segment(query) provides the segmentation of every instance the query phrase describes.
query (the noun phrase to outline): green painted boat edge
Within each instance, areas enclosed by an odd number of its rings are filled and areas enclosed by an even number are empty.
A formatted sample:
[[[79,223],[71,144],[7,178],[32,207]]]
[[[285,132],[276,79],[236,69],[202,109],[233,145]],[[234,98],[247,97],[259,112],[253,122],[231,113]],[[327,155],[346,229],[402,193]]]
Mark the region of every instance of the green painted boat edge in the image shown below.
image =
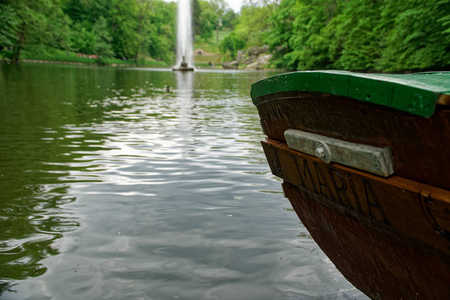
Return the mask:
[[[257,106],[265,101],[260,97],[275,93],[296,91],[301,92],[316,92],[348,97],[363,101],[385,106],[425,117],[431,117],[435,110],[436,103],[441,95],[450,95],[450,72],[432,72],[395,75],[389,74],[370,74],[341,71],[303,71],[276,75],[253,83],[251,89],[252,102]]]

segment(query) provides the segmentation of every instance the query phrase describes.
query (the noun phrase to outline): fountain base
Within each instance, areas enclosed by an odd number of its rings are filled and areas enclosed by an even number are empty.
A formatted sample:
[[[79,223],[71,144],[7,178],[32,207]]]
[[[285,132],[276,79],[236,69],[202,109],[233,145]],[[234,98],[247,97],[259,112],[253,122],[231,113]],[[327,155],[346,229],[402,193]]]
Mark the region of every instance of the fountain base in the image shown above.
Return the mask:
[[[183,55],[182,59],[182,63],[181,61],[180,66],[176,67],[173,67],[172,71],[194,71],[194,69],[193,67],[189,67],[187,61],[186,63],[185,58]]]
[[[192,67],[186,66],[188,67],[178,66],[177,67],[173,67],[172,70],[175,71],[185,71],[183,72],[190,71],[194,71],[194,68]]]

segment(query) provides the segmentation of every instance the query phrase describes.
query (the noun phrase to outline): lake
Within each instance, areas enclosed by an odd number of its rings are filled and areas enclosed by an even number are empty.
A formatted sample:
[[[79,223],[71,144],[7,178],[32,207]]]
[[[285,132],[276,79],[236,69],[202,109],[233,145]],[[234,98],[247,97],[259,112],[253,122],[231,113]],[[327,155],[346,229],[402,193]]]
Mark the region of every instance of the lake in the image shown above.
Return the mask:
[[[342,276],[313,240],[282,193],[280,180],[271,175],[260,144],[263,137],[257,112],[249,96],[251,83],[275,73],[259,72],[197,70],[191,74],[151,69],[32,64],[14,65],[0,64],[0,299],[335,299],[368,299]]]

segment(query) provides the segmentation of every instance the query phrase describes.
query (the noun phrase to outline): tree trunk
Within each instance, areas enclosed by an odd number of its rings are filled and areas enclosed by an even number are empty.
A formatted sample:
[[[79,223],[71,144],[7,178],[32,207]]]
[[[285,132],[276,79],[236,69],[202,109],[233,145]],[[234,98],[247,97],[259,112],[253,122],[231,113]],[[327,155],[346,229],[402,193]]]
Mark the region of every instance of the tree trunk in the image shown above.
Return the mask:
[[[21,32],[20,30],[18,42],[14,49],[12,57],[12,62],[16,64],[19,63],[19,59],[21,50],[22,49],[22,45],[25,39],[25,32],[26,24],[24,23],[22,23],[21,28]]]
[[[216,42],[218,46],[219,43],[219,23],[217,23],[216,26]]]

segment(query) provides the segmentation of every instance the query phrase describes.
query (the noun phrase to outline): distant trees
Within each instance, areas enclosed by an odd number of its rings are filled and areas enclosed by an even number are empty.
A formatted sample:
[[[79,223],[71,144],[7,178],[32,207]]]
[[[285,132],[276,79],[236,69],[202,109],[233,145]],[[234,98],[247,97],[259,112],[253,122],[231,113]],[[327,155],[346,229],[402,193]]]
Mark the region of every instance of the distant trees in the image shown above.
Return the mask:
[[[216,42],[218,45],[219,41],[219,30],[222,25],[222,19],[226,9],[229,5],[224,1],[226,0],[209,0],[210,5],[214,11],[217,17],[217,19],[215,23],[216,35]]]
[[[0,52],[3,48],[3,55],[17,63],[22,49],[58,49],[66,51],[73,51],[105,57],[127,58],[136,61],[141,57],[150,56],[168,61],[172,59],[168,53],[173,52],[175,44],[175,3],[167,3],[161,0],[30,0],[0,0]]]
[[[270,4],[262,5],[261,6],[259,2],[251,5],[249,3],[241,8],[241,13],[238,24],[236,24],[234,31],[237,37],[244,40],[246,43],[247,47],[256,46],[262,46],[264,42],[263,39],[267,32],[271,26],[270,18],[274,12],[275,4]]]
[[[198,9],[199,9],[197,26],[195,30],[200,37],[205,40],[209,41],[213,37],[213,33],[215,29],[217,22],[218,24],[219,17],[216,13],[210,2],[206,1],[199,0],[199,4]],[[195,20],[194,23],[195,25]]]
[[[368,1],[362,0],[282,0],[271,17],[270,29],[264,37],[264,42],[269,45],[274,54],[273,63],[278,67],[283,67],[294,70],[319,69],[329,69],[389,71],[436,69],[450,67],[450,0],[407,0],[401,1],[379,0]]]
[[[163,60],[171,63],[174,58],[174,52],[176,40],[175,32],[176,22],[175,16],[176,8],[176,3],[168,3],[161,1],[154,1],[151,8],[152,16],[150,19],[151,26],[151,30],[148,36],[148,47],[149,55],[154,58]]]
[[[236,59],[236,55],[238,50],[244,49],[244,48],[246,44],[244,40],[236,36],[237,35],[233,32],[228,35],[220,42],[219,47],[220,52],[224,54],[229,54],[232,60]]]
[[[270,18],[274,11],[275,6],[274,2],[264,1],[246,1],[241,10],[240,15],[234,19],[234,30],[220,42],[219,49],[222,53],[228,55],[232,60],[236,59],[237,51],[252,46],[262,46],[264,43],[263,37],[267,35],[267,31],[270,27]]]
[[[333,69],[392,72],[396,71],[450,68],[450,0],[404,0],[400,1],[382,0],[283,0],[279,1],[261,0],[247,0],[241,10],[241,14],[233,32],[233,37],[243,40],[246,47],[267,45],[273,55],[272,63],[275,67],[293,70],[322,69]],[[229,52],[233,47],[223,45]]]
[[[91,48],[94,53],[100,56],[107,57],[112,57],[114,54],[111,44],[112,38],[108,30],[107,23],[106,19],[101,15],[95,23],[92,30],[93,42]]]
[[[380,40],[380,44],[383,50],[379,62],[379,68],[392,70],[403,69],[421,69],[445,67],[450,67],[450,0],[429,0],[425,1],[401,1],[397,6],[385,1],[381,12],[381,16],[384,24],[391,25],[387,28],[382,28],[383,39]]]
[[[62,11],[58,0],[37,0],[33,1],[21,0],[2,0],[0,3],[0,46],[7,47],[13,50],[8,55],[13,62],[17,62],[24,45],[32,43],[47,43],[62,48],[68,47],[67,41],[69,20]]]
[[[137,61],[146,57],[172,62],[176,39],[176,2],[168,2],[161,0],[10,0],[0,0],[0,58],[7,58],[14,62],[18,61],[23,49],[33,54],[50,53],[54,48],[63,52],[77,52],[103,58],[115,57],[116,58]],[[195,34],[208,41],[214,37],[214,32],[218,43],[218,36],[219,30],[233,30],[238,16],[228,5],[224,0],[192,0]]]
[[[213,36],[214,31],[216,31],[216,43],[219,44],[219,30],[232,30],[238,18],[238,16],[228,5],[224,0],[193,0],[194,6],[194,18],[195,34],[200,36],[203,39],[209,41]]]
[[[450,0],[370,0],[245,0],[239,15],[230,9],[224,0],[192,0],[195,35],[208,41],[218,36],[219,30],[230,30],[230,34],[223,39],[219,46],[221,52],[235,59],[238,50],[256,46],[268,46],[273,55],[272,64],[277,67],[292,70],[323,69],[334,69],[390,72],[407,70],[450,69]],[[0,56],[17,63],[23,50],[43,51],[54,49],[108,57],[124,58],[137,61],[146,57],[172,62],[175,47],[176,3],[155,0],[0,0]]]

